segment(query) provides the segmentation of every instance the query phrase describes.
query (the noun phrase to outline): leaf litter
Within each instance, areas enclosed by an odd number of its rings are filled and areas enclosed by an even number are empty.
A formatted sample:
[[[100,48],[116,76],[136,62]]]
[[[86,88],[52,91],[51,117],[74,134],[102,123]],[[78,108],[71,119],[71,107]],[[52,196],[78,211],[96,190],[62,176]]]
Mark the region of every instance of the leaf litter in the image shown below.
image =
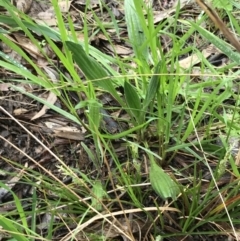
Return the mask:
[[[60,158],[86,182],[86,175],[90,174],[93,180],[98,178],[95,167],[92,163],[95,157],[95,147],[93,141],[88,137],[86,129],[52,110],[46,105],[42,105],[30,98],[12,89],[12,85],[20,86],[60,108],[65,109],[64,102],[54,93],[25,82],[18,85],[18,81],[11,82],[23,78],[5,70],[1,70],[2,82],[0,86],[1,93],[0,100],[0,106],[16,118],[35,136],[51,150],[55,152]],[[11,190],[0,187],[1,210],[15,210],[11,189],[23,203],[23,207],[26,211],[31,202],[33,187],[27,183],[28,176],[24,176],[25,172],[31,172],[33,182],[37,181],[38,199],[41,200],[45,195],[53,201],[61,187],[50,187],[49,174],[35,166],[30,165],[30,161],[23,153],[29,155],[46,169],[72,188],[78,193],[81,186],[81,194],[87,196],[89,190],[85,186],[78,183],[68,174],[56,168],[59,164],[40,144],[27,133],[12,119],[0,111],[0,144],[2,148],[0,152],[1,181]],[[142,211],[141,215],[134,212],[126,215],[121,206],[107,200],[116,198],[112,193],[107,196],[102,188],[103,196],[93,198],[96,206],[96,199],[101,204],[113,206],[113,210],[122,210],[121,218],[116,219],[112,216],[109,223],[103,218],[95,219],[92,226],[86,225],[85,229],[77,234],[76,240],[93,240],[102,235],[110,240],[144,240],[149,240],[155,231],[159,234],[182,232],[176,220],[180,217],[174,209],[161,213],[165,226],[161,227],[153,221],[160,214],[155,210],[145,215]],[[125,58],[133,54],[133,50],[127,42],[126,25],[120,21],[119,25],[126,30],[121,32],[121,40],[116,35],[116,31],[113,26],[108,29],[108,34],[113,40],[114,45],[100,32],[90,38],[90,43],[103,52],[109,55]],[[188,184],[187,180],[194,169],[201,170],[199,177],[204,183],[200,193],[205,193],[208,189],[211,177],[209,170],[200,163],[195,167],[191,166],[193,156],[186,153],[178,153],[171,164],[171,168],[165,170],[172,176],[174,170],[183,170],[181,174],[186,176],[178,179],[181,184]],[[59,81],[60,77],[50,67],[46,55],[42,54],[32,41],[26,37],[18,30],[10,34],[6,34],[7,38],[16,43],[36,64],[47,72],[51,81]],[[43,23],[52,28],[57,27],[57,19],[49,1],[38,1],[22,0],[17,2],[16,6],[19,11],[26,13],[38,23]],[[119,117],[126,118],[121,110],[113,112],[102,109],[103,118],[101,128],[109,133],[117,133],[130,128],[120,124],[115,120]],[[69,14],[80,27],[83,23],[81,15],[87,1],[58,1],[59,7],[64,16]],[[175,11],[171,1],[154,1],[153,8],[155,9],[154,22],[156,24],[171,16]],[[131,174],[136,175],[135,170],[131,163],[127,161],[129,149],[123,146],[120,139],[116,139],[112,143],[125,170]],[[66,217],[50,214],[55,209],[50,209],[42,217],[39,211],[38,232],[47,236],[47,229],[52,219],[57,223]],[[96,14],[105,22],[112,22],[107,12],[101,12],[100,1],[90,1],[88,21],[96,24],[91,12],[93,8]],[[151,207],[156,200],[162,208],[167,207],[171,204],[160,199],[146,186],[141,190],[149,193],[149,197],[144,200],[145,207]],[[24,59],[15,51],[1,43],[1,51],[23,67],[28,67]],[[179,63],[181,68],[187,69],[194,65],[198,67],[202,62],[196,54],[184,57]],[[53,236],[55,241],[69,234],[69,230],[77,230],[77,223],[57,229]],[[123,18],[125,13],[121,3],[110,1],[109,6],[117,20]],[[118,104],[111,95],[99,93],[101,100],[108,99],[101,102],[110,108],[119,108]],[[144,151],[139,151],[138,158],[141,164],[140,169],[145,177],[149,169],[149,163],[146,159]],[[100,172],[100,180],[108,180],[108,167],[114,172],[115,166],[110,159],[109,164],[105,163]],[[212,46],[207,42],[205,47],[198,46],[206,59],[217,53],[221,55],[220,51],[207,51]],[[234,179],[227,171],[219,180],[219,185],[227,185]],[[117,194],[117,198],[123,198],[130,187],[125,187],[121,192],[110,185],[107,192],[112,191]],[[185,234],[185,240],[209,240],[207,235],[197,235],[193,236]],[[77,105],[81,99],[76,93],[69,91],[68,96],[71,102]],[[159,40],[165,42],[163,52],[171,47],[171,42],[165,41],[164,36]],[[218,164],[216,159],[209,155],[212,168],[215,169]],[[181,8],[190,8],[189,1],[181,1]],[[52,50],[48,45],[48,57],[56,60]],[[80,110],[76,111],[84,123],[86,119],[84,113]],[[211,212],[212,203],[208,203],[205,208],[205,213]],[[215,229],[219,224],[209,223],[205,228]],[[176,238],[166,237],[166,240],[182,240],[182,236],[176,236]],[[221,153],[223,143],[217,143],[216,146]],[[45,190],[38,189],[39,183],[46,185]],[[214,198],[214,206],[219,207],[220,201]],[[201,72],[197,71],[195,78],[200,81]],[[69,211],[66,206],[60,208],[62,213]],[[229,225],[224,222],[223,229],[228,231]],[[40,181],[33,176],[34,172],[39,174]],[[236,161],[239,161],[239,150],[236,155]],[[164,178],[168,179],[169,175],[164,172]],[[41,41],[41,36],[37,36],[38,40]],[[166,197],[172,197],[167,192]],[[98,27],[93,25],[93,30]],[[196,151],[201,153],[196,146]],[[178,195],[178,189],[174,195]],[[128,205],[122,207],[128,209]],[[21,171],[18,166],[22,166]],[[116,183],[118,179],[113,179]],[[224,238],[220,234],[219,238]],[[216,130],[215,135],[219,134]]]

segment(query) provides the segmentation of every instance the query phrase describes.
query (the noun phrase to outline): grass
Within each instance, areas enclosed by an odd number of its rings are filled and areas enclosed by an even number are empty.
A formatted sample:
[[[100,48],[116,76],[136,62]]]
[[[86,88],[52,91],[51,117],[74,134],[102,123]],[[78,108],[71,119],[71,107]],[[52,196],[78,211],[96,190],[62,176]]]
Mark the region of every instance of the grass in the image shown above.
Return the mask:
[[[70,16],[64,17],[60,11],[56,0],[52,0],[52,4],[56,14],[58,25],[56,30],[47,26],[40,26],[9,3],[2,2],[1,6],[9,12],[11,17],[0,15],[0,21],[9,27],[1,30],[0,39],[26,61],[26,67],[2,52],[0,66],[9,72],[18,75],[8,80],[13,91],[27,97],[34,103],[40,103],[61,116],[69,126],[76,126],[84,132],[84,140],[79,140],[77,145],[71,142],[67,145],[75,159],[84,154],[81,160],[88,162],[84,167],[78,162],[68,164],[61,151],[68,152],[67,148],[50,147],[55,138],[46,139],[34,134],[5,109],[0,107],[1,111],[46,152],[49,160],[54,159],[54,168],[49,169],[34,156],[18,148],[15,143],[10,143],[18,152],[26,158],[26,166],[7,156],[2,156],[1,161],[14,169],[12,176],[17,175],[22,169],[22,175],[18,182],[25,188],[30,188],[28,195],[24,198],[5,181],[0,182],[1,188],[8,190],[12,197],[6,203],[14,208],[0,214],[1,231],[5,234],[5,240],[119,240],[120,236],[133,240],[168,240],[172,237],[179,238],[198,238],[230,236],[238,240],[239,207],[238,167],[230,138],[236,141],[239,131],[239,107],[238,68],[240,57],[224,40],[204,27],[209,22],[204,14],[196,22],[186,17],[178,4],[174,15],[154,25],[154,12],[140,1],[126,1],[122,4],[125,10],[126,27],[128,39],[122,38],[120,33],[124,28],[120,21],[115,18],[109,7],[103,5],[113,25],[106,24],[92,8],[86,6],[85,12],[93,15],[93,27],[84,16],[82,32],[85,41],[79,41],[76,27]],[[211,64],[196,44],[200,37],[219,48],[229,59],[229,63],[218,68]],[[48,64],[49,69],[39,66],[33,56],[9,38],[12,33],[22,33],[27,36]],[[89,44],[89,40],[99,33],[103,33],[113,49],[113,57],[104,53]],[[124,58],[116,54],[115,43],[108,28],[115,30],[122,43],[130,44],[134,53]],[[181,59],[195,54],[199,57],[200,62],[197,67],[190,61],[187,69],[181,68]],[[226,12],[236,33],[240,34],[238,24],[233,14]],[[57,57],[53,59],[44,52],[42,43],[47,44]],[[43,97],[42,92],[57,98],[62,107]],[[168,51],[162,41],[163,35],[171,41]],[[111,120],[118,129],[112,132],[108,128]],[[103,101],[103,97],[108,95],[113,105],[107,104]],[[29,91],[25,86],[37,86],[33,92]],[[81,152],[73,152],[79,144]],[[71,97],[70,93],[74,93],[78,101]],[[3,176],[10,175],[7,171],[3,170]],[[9,141],[1,136],[4,143]],[[4,211],[6,202],[1,204]],[[199,74],[194,75],[196,68]]]

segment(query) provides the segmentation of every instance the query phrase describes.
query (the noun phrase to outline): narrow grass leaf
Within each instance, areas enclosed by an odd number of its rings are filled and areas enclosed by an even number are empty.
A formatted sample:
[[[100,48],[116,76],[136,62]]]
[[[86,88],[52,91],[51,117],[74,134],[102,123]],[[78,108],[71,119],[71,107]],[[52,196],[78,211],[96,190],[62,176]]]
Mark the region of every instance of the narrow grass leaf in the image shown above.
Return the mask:
[[[35,70],[38,74],[44,78],[44,75],[42,71],[29,57],[23,50],[12,41],[11,41],[4,35],[0,35],[0,39],[8,46],[13,50],[15,51],[27,61]],[[11,61],[11,58],[6,56],[7,57],[3,59],[8,59],[8,62],[13,63],[15,65],[17,65],[17,61]],[[28,70],[25,67],[19,64],[18,63],[18,67],[23,69]],[[2,57],[4,57],[2,53],[1,56]]]
[[[46,26],[36,24],[30,21],[30,22],[23,20],[22,23],[29,29],[33,31],[37,34],[44,34],[51,38],[52,39],[56,41],[60,41],[61,39],[60,33],[56,31],[52,29],[54,28],[49,28],[46,24]],[[5,24],[9,26],[14,28],[18,27],[18,25],[16,21],[10,16],[6,16],[2,15],[1,17],[0,15],[0,22]]]
[[[21,68],[15,65],[10,64],[4,61],[1,61],[0,59],[0,66],[3,67],[20,75],[20,76],[24,76],[24,78],[29,79],[36,84],[41,86],[47,89],[52,87],[50,82],[46,79],[42,79],[31,73],[31,72],[24,68]]]
[[[78,124],[81,125],[81,123],[75,116],[64,110],[63,109],[56,106],[37,96],[26,91],[20,87],[14,86],[12,84],[11,88],[15,89],[17,91],[21,92],[21,93],[26,95],[33,99],[34,99],[43,104],[47,106],[53,110],[69,119]]]
[[[163,169],[157,165],[155,161],[152,159],[150,159],[151,163],[149,175],[150,175],[150,181],[153,188],[156,193],[163,199],[171,198],[176,199],[176,198],[180,192],[180,190],[178,186],[172,179],[169,175],[165,173]]]
[[[0,52],[0,57],[4,58],[3,59],[11,64],[23,69],[27,70],[27,68],[20,63],[16,60],[15,60],[8,55],[1,51]]]
[[[37,215],[36,208],[37,210],[37,200],[36,187],[33,187],[32,202],[32,210],[33,210],[31,214],[31,230],[35,232],[36,231]],[[33,241],[36,239],[31,239],[29,240]]]
[[[28,16],[21,13],[22,21],[21,19],[21,24],[23,24],[25,28],[26,28],[32,31],[38,35],[43,35],[46,39],[46,37],[53,40],[54,41],[62,41],[62,37],[59,32],[51,28],[46,25],[40,25],[33,22]],[[110,64],[115,63],[117,63],[116,59],[103,53],[97,49],[92,46],[88,46],[89,48],[89,54],[95,58],[110,72],[113,76],[120,76],[120,74],[112,68],[111,68]],[[5,24],[10,27],[15,28],[21,27],[17,21],[11,17],[5,16],[0,16],[0,22]],[[69,41],[73,41],[75,39],[70,35],[67,36],[67,37]],[[119,78],[115,81],[121,84],[123,84],[121,78]],[[79,44],[80,44],[84,47],[83,43],[79,42]],[[30,62],[32,66],[34,64]]]
[[[66,27],[65,26],[64,19],[63,21],[63,16],[61,12],[59,7],[58,2],[57,0],[52,0],[52,7],[53,5],[55,15],[57,19],[58,28],[60,32],[60,35],[63,43],[64,42],[67,40],[67,31],[68,31]],[[71,2],[67,3],[67,4],[71,4],[69,3]]]
[[[211,33],[205,29],[196,24],[197,23],[191,22],[191,25],[205,38],[213,44],[225,54],[233,61],[237,63],[238,64],[240,64],[240,55],[238,52],[234,52],[231,48],[228,47],[227,43],[220,39],[215,35]]]
[[[4,230],[8,231],[7,233],[9,232],[16,240],[21,241],[28,241],[28,239],[24,237],[24,234],[21,234],[19,230],[18,230],[14,224],[13,220],[11,220],[7,218],[2,215],[0,215],[0,224],[3,230],[2,229],[2,233]]]
[[[49,222],[48,223],[48,231],[47,229],[48,233],[48,234],[46,238],[49,240],[53,240],[54,231],[55,225],[54,220],[55,216],[53,215],[51,215],[51,218]]]
[[[11,233],[13,237],[20,241],[27,241],[28,239],[24,237],[24,234],[21,233],[21,230],[24,229],[26,233],[25,235],[28,235],[30,233],[29,231],[27,222],[24,210],[20,201],[16,195],[12,191],[8,186],[1,182],[0,181],[0,186],[9,191],[13,196],[17,211],[18,214],[21,221],[18,223],[1,215],[0,216],[0,226],[1,226],[10,233]]]
[[[55,42],[51,40],[48,36],[45,36],[45,38],[48,43],[52,49],[64,66],[69,72],[70,75],[73,80],[74,78],[74,82],[78,82],[80,86],[84,91],[86,93],[85,89],[84,88],[84,84],[81,84],[82,81],[81,81],[80,77],[76,71],[74,67],[74,65],[73,60],[72,60],[70,51],[65,51],[65,53],[62,52],[62,51]],[[66,53],[69,52],[69,54]]]
[[[96,157],[93,152],[88,146],[83,143],[85,142],[81,142],[81,145],[86,153],[87,153],[89,160],[91,160],[95,165],[97,162]]]
[[[134,115],[135,119],[139,122],[139,118],[141,109],[141,105],[139,97],[136,90],[131,84],[126,81],[125,80],[124,86],[124,90],[126,101],[128,105],[130,108],[131,113]]]
[[[141,129],[146,127],[152,120],[149,120],[144,123],[129,129],[125,131],[120,132],[122,133],[114,134],[110,134],[112,135],[106,134],[102,134],[102,138],[103,137],[107,139],[111,139],[112,140],[121,138],[129,135],[139,130],[141,130]]]

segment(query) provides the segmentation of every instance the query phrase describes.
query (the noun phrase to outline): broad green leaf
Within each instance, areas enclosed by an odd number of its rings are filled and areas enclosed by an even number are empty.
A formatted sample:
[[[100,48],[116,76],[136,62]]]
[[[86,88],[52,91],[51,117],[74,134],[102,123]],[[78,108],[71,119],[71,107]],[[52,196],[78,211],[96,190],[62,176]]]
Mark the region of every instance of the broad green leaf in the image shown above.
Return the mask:
[[[137,13],[135,6],[134,0],[125,0],[124,2],[125,14],[126,22],[127,26],[128,34],[131,44],[132,44],[135,55],[139,57],[144,57],[146,60],[148,56],[147,50],[148,51],[146,46],[141,52],[139,50],[146,40],[142,26],[141,27],[141,22]]]
[[[131,84],[126,81],[125,80],[124,86],[124,90],[126,101],[128,105],[130,108],[131,113],[132,113],[137,121],[139,121],[139,117],[142,110],[141,109],[141,105],[139,97],[136,90]]]
[[[103,188],[101,181],[99,181],[99,180],[95,182],[93,187],[92,190],[93,194],[91,206],[95,208],[96,210],[101,211],[102,209],[102,205],[100,201],[105,197],[107,197],[107,193],[106,192]]]
[[[106,80],[99,80],[97,79],[108,78],[109,76],[105,70],[101,66],[98,62],[88,55],[86,53],[81,45],[68,41],[66,43],[70,51],[72,51],[74,59],[83,72],[87,79],[92,80],[96,80],[97,83],[102,87],[107,89],[108,88],[113,88],[111,82],[111,81],[104,79]]]
[[[147,107],[148,107],[150,103],[154,98],[159,88],[160,82],[159,76],[161,63],[160,60],[156,67],[154,73],[154,75],[152,76],[149,84],[148,87],[145,99],[143,103],[143,111],[145,112]]]
[[[88,116],[89,124],[89,128],[91,131],[93,137],[95,148],[95,152],[97,159],[98,160],[93,161],[93,162],[96,167],[96,168],[100,168],[99,161],[96,161],[101,159],[99,144],[99,134],[98,132],[100,125],[102,115],[101,115],[100,111],[102,107],[102,104],[98,102],[96,101],[98,100],[91,100],[91,102],[89,102],[89,112]]]
[[[93,130],[98,129],[100,125],[102,115],[100,113],[100,109],[102,108],[102,104],[96,100],[92,100],[88,102],[89,104],[89,115],[90,121],[89,119],[90,128]]]
[[[217,7],[215,8],[223,9],[227,11],[232,11],[233,7],[233,5],[230,0],[212,0],[212,4],[214,8]]]
[[[163,199],[171,198],[176,199],[180,192],[180,190],[178,186],[172,179],[169,175],[165,173],[163,169],[157,165],[155,161],[153,159],[149,159],[151,160],[150,172],[149,173],[150,177],[150,181],[153,188],[156,193]]]
[[[198,32],[205,38],[213,44],[225,54],[233,61],[237,63],[238,64],[240,64],[240,54],[236,52],[235,52],[230,48],[227,45],[227,43],[220,39],[215,35],[211,33],[205,29],[196,24],[197,23],[192,22],[191,23]]]
[[[92,80],[95,84],[102,88],[106,91],[112,94],[113,97],[122,105],[124,105],[123,101],[122,101],[114,87],[112,81],[110,77],[102,66],[94,59],[88,55],[86,53],[81,45],[68,41],[66,41],[66,44],[69,49],[73,54],[73,58],[81,69],[88,80]]]

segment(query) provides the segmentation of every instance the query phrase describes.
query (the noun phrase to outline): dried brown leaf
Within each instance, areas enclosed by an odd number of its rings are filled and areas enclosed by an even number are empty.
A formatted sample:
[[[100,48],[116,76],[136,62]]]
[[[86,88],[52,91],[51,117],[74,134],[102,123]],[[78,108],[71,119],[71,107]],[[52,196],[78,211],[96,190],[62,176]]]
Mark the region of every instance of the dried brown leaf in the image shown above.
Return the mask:
[[[85,138],[84,136],[80,131],[76,132],[66,131],[54,131],[54,136],[55,136],[71,140],[84,140]]]
[[[31,118],[31,120],[35,120],[35,119],[39,118],[44,115],[49,108],[48,106],[44,105],[40,111],[35,115],[33,115],[35,116]],[[48,103],[53,104],[56,102],[57,98],[57,96],[52,92],[50,92],[48,97],[47,100]]]
[[[133,53],[133,50],[130,48],[126,47],[122,45],[118,45],[118,44],[113,46],[110,44],[106,42],[105,41],[104,45],[108,50],[112,52],[117,54],[118,55],[129,55]]]
[[[32,0],[16,0],[16,5],[17,9],[21,11],[22,12],[27,13],[29,10],[32,4]]]
[[[9,89],[11,86],[11,84],[9,83],[1,83],[0,86],[0,91],[9,91]]]
[[[49,26],[53,26],[52,27],[57,25],[57,20],[56,20],[54,12],[47,11],[45,12],[40,12],[38,13],[36,18],[33,19],[39,24],[43,24],[43,23]]]
[[[27,52],[33,57],[36,59],[40,58],[38,57],[43,57],[43,56],[37,46],[32,43],[29,39],[30,38],[28,38],[21,34],[14,34],[15,39],[16,39],[18,44],[22,47],[26,49],[26,53]]]
[[[179,61],[179,66],[185,69],[187,69],[196,64],[200,63],[202,60],[198,54],[194,54],[184,59]],[[206,58],[210,56],[212,53],[216,53],[218,51],[211,45],[210,45],[202,51],[202,55]]]
[[[240,147],[238,151],[238,152],[235,158],[235,162],[236,166],[240,167]]]
[[[22,108],[18,108],[20,109],[15,109],[13,112],[14,115],[16,116],[21,115],[28,112],[29,110]]]
[[[59,8],[62,13],[67,13],[68,12],[72,1],[60,0],[58,2],[58,4]]]

